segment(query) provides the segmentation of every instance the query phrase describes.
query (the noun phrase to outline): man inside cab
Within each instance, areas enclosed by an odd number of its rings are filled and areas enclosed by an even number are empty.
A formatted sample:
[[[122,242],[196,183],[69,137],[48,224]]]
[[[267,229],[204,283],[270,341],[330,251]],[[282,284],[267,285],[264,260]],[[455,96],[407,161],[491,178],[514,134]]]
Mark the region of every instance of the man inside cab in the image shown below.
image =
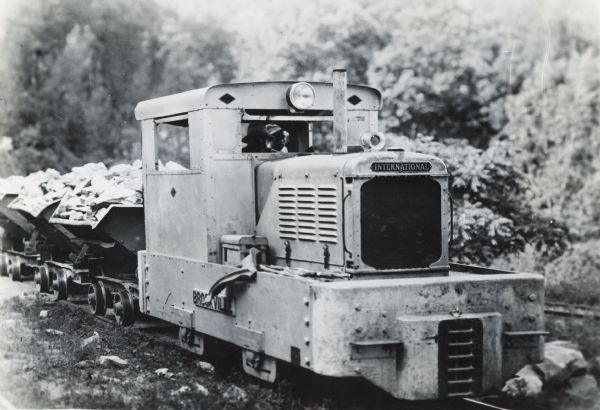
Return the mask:
[[[286,146],[289,133],[276,124],[259,124],[255,123],[248,126],[248,133],[241,141],[247,144],[242,150],[243,153],[251,153],[288,152]]]

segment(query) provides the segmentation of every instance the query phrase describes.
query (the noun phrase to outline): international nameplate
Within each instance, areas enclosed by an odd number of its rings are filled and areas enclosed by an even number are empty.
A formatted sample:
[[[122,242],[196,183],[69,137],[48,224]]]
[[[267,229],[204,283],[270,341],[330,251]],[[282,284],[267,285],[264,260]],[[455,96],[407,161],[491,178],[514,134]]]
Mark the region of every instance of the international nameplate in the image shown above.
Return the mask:
[[[375,162],[371,164],[371,170],[374,172],[429,172],[432,167],[431,163],[427,162]]]

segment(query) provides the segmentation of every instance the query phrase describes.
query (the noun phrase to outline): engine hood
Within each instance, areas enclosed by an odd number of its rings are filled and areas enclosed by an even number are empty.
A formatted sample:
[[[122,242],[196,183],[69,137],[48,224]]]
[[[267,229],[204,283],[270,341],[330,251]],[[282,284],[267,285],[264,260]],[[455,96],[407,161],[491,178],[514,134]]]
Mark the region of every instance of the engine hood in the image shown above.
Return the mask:
[[[432,155],[399,150],[397,151],[382,151],[345,154],[307,155],[267,162],[257,166],[257,205],[259,216],[262,211],[268,193],[274,181],[306,179],[306,183],[316,179],[334,182],[340,178],[355,178],[403,174],[414,175],[447,176],[446,167],[442,160]],[[422,164],[419,166],[411,166],[411,164]]]
[[[270,173],[274,176],[304,177],[308,174],[316,172],[322,175],[331,175],[347,177],[353,177],[365,175],[373,176],[374,173],[383,173],[388,172],[395,175],[404,172],[412,174],[417,172],[434,175],[446,174],[445,164],[437,157],[430,155],[399,150],[395,151],[364,152],[349,154],[334,154],[301,156],[263,163],[259,167],[259,173]],[[385,162],[406,163],[428,163],[432,167],[428,170],[418,169],[387,169],[373,170],[371,167],[373,163],[387,163]]]
[[[433,156],[397,150],[393,151],[301,156],[263,163],[257,167],[256,180],[257,234],[268,239],[271,260],[275,263],[320,270],[329,266],[359,272],[394,272],[402,270],[437,270],[447,266],[446,240],[447,236],[445,220],[447,212],[446,190],[447,175],[445,166],[441,160]],[[361,246],[365,243],[384,241],[385,246]],[[411,252],[411,247],[418,246],[422,251]],[[404,252],[398,252],[398,245]]]

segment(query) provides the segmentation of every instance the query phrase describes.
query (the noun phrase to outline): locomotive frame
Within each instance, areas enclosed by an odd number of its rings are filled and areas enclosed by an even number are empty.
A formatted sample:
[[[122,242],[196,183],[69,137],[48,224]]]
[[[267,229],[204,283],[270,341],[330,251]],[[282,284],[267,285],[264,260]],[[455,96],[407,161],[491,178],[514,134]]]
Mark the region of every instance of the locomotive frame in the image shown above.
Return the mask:
[[[9,263],[14,281],[21,277],[15,266],[34,272],[42,292],[56,292],[58,299],[85,294],[93,314],[102,315],[111,307],[120,325],[131,325],[137,312],[179,325],[179,346],[202,355],[206,336],[224,340],[241,348],[243,368],[248,374],[273,383],[282,361],[330,377],[362,377],[397,398],[413,400],[476,396],[499,391],[502,383],[525,365],[543,360],[544,318],[543,276],[449,263],[448,244],[452,235],[452,210],[446,166],[440,159],[390,146],[386,151],[377,125],[382,93],[370,87],[346,84],[346,71],[336,69],[332,83],[278,81],[261,83],[224,84],[140,102],[134,112],[141,125],[144,200],[143,215],[141,206],[111,206],[95,224],[51,218],[54,204],[34,215],[10,207],[14,195],[0,198],[0,225],[3,229],[0,274],[6,274]],[[184,127],[189,138],[189,168],[178,170],[161,167],[157,138],[163,126]],[[274,124],[289,133],[288,152],[246,152],[243,142],[252,124]],[[334,152],[311,153],[313,127],[322,122],[333,123]]]
[[[314,111],[304,112],[293,109],[284,97],[294,83],[284,82],[220,85],[140,103],[135,110],[142,127],[145,200],[146,250],[139,252],[140,311],[181,326],[180,345],[201,353],[205,334],[242,347],[244,371],[269,382],[275,380],[278,361],[285,361],[323,375],[365,378],[398,398],[415,400],[477,395],[498,390],[502,382],[525,364],[543,358],[543,278],[539,275],[469,269],[453,271],[448,262],[448,249],[450,209],[445,165],[435,157],[398,150],[357,152],[364,134],[377,134],[377,117],[381,96],[377,90],[359,86],[348,86],[348,100],[345,81],[341,92],[332,84],[310,83],[315,91]],[[356,194],[369,181],[386,177],[393,181],[419,177],[439,184],[439,255],[422,266],[374,268],[361,260],[361,195]],[[241,153],[244,124],[255,120],[283,125],[288,121],[331,121],[339,128],[335,95],[343,95],[343,117],[341,151],[335,154]],[[160,123],[185,124],[189,125],[190,169],[183,171],[158,171],[154,128]],[[260,256],[268,262],[240,270],[223,262],[225,236],[229,245],[246,239],[246,247],[240,245],[238,259]],[[311,144],[305,134],[298,147]],[[385,167],[385,163],[409,165]],[[258,252],[247,252],[253,245]]]

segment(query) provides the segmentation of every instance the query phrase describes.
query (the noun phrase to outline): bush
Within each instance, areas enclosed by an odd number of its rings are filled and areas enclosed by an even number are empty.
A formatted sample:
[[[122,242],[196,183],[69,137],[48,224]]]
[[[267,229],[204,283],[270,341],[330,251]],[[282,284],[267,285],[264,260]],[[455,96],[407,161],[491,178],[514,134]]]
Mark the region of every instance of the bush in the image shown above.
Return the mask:
[[[510,121],[504,132],[508,135],[514,151],[515,166],[534,182],[528,191],[526,199],[537,212],[551,218],[559,218],[568,221],[573,233],[581,240],[600,236],[600,162],[597,155],[600,150],[600,125],[598,118],[600,111],[600,81],[596,72],[600,64],[600,51],[589,49],[583,52],[574,52],[567,56],[563,56],[547,66],[539,66],[525,83],[522,92],[509,98],[507,102],[507,109]],[[538,86],[538,80],[543,74],[546,82],[545,88],[540,90]]]
[[[431,137],[419,136],[415,139],[388,135],[389,145],[402,146],[408,150],[436,155],[444,161],[451,176],[449,183],[455,206],[455,234],[452,250],[452,259],[466,263],[489,264],[497,258],[522,251],[530,244],[546,262],[562,254],[569,244],[569,236],[567,228],[556,221],[540,217],[526,204],[525,195],[529,188],[529,183],[514,167],[509,155],[509,147],[507,141],[493,140],[487,149],[483,150],[472,146],[463,140],[448,139],[443,142],[434,141]]]
[[[600,239],[595,239],[588,241],[574,244],[566,253],[552,263],[547,265],[545,271],[548,298],[552,298],[571,303],[584,304],[600,304],[600,295],[598,291],[600,288]]]

